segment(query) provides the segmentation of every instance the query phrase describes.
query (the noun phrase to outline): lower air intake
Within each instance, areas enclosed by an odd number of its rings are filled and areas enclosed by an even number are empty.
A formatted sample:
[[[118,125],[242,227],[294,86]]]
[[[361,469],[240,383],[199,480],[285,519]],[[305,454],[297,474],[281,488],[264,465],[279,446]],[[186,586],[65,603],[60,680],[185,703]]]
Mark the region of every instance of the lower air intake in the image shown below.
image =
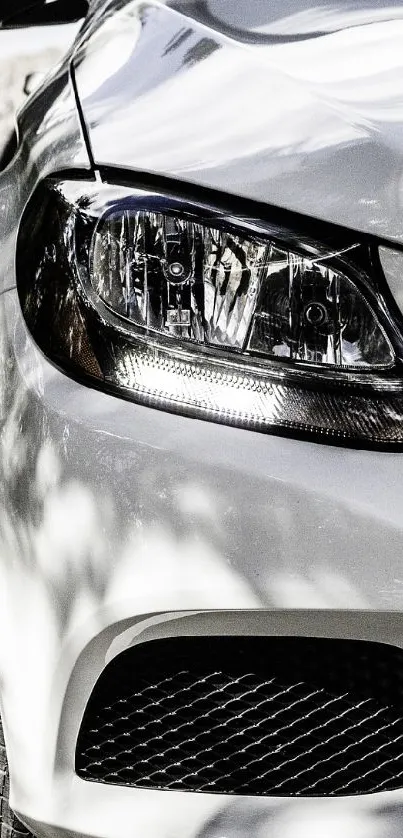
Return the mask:
[[[76,770],[81,778],[98,782],[151,788],[254,795],[319,796],[360,794],[395,789],[403,784],[403,651],[390,646],[359,641],[295,638],[181,638],[148,642],[124,652],[111,662],[98,680],[85,711],[77,743]]]

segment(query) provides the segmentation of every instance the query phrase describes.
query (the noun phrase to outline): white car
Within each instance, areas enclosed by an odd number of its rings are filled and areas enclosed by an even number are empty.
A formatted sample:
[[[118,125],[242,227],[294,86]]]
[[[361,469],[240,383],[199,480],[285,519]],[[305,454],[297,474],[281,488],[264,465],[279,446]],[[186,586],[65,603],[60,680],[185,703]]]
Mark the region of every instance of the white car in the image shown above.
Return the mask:
[[[403,812],[403,4],[394,0],[280,0],[99,0],[91,5],[71,48],[18,111],[16,135],[3,156],[0,175],[0,447],[0,702],[4,741],[0,739],[0,835],[10,838],[27,829],[40,838],[315,838],[401,837]],[[61,1],[36,5],[20,0],[2,24],[15,27],[49,20]]]

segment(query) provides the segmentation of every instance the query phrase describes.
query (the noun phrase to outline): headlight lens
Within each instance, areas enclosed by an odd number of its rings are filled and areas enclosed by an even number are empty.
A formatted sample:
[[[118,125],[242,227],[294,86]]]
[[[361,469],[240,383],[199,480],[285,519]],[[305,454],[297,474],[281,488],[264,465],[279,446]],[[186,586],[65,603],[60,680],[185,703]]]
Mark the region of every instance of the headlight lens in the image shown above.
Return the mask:
[[[371,249],[357,238],[333,232],[317,242],[307,230],[269,220],[263,221],[146,190],[93,182],[46,180],[28,206],[21,225],[17,256],[18,285],[23,312],[34,338],[49,357],[66,370],[133,399],[155,406],[255,429],[344,440],[357,444],[389,444],[403,441],[403,402],[400,363],[400,333],[388,314],[382,294],[380,267],[371,260]]]
[[[366,368],[390,366],[393,362],[393,350],[369,306],[358,289],[345,275],[328,264],[328,258],[302,255],[284,248],[269,239],[198,223],[173,214],[126,208],[124,202],[103,215],[97,224],[92,239],[90,263],[90,280],[99,297],[116,313],[137,326],[200,344],[226,348],[250,355],[255,353],[263,357],[279,357],[312,363]]]

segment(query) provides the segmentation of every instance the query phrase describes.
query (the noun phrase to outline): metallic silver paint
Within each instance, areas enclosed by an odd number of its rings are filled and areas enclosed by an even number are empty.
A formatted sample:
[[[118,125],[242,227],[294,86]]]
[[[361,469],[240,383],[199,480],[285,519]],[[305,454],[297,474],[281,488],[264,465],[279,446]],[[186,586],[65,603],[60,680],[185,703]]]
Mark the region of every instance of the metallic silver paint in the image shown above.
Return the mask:
[[[244,838],[312,838],[315,834],[332,838],[400,838],[403,815],[403,792],[331,801],[258,799],[110,788],[78,780],[72,770],[74,736],[82,707],[104,662],[134,640],[140,628],[156,632],[180,630],[185,611],[188,631],[283,631],[381,639],[403,646],[403,495],[401,475],[403,455],[345,450],[262,435],[162,413],[87,389],[58,372],[37,350],[23,322],[15,289],[14,262],[15,241],[20,214],[39,177],[64,168],[90,168],[65,64],[57,71],[49,89],[41,88],[20,116],[21,149],[14,163],[0,177],[0,202],[3,246],[0,267],[0,338],[2,369],[0,380],[0,637],[0,697],[11,771],[13,806],[40,836],[92,835],[96,838]],[[128,17],[105,18],[107,24],[84,47],[76,73],[98,158],[168,174],[263,199],[394,238],[401,238],[401,117],[393,100],[403,59],[393,36],[400,37],[400,4],[379,5],[377,21],[325,36],[256,47],[232,40],[163,6],[144,4],[146,20],[133,53],[139,3]],[[184,67],[180,45],[159,66],[138,50],[154,26],[155,44],[183,26],[221,46]],[[381,119],[376,122],[371,97],[365,119],[361,112],[366,95],[376,96],[364,42],[384,46],[394,72],[377,71]],[[356,103],[345,104],[350,81],[341,82],[343,55],[338,37],[354,44],[364,83]],[[253,152],[252,120],[243,120],[243,146],[236,146],[237,126],[250,97],[255,127],[270,127],[265,148]],[[234,93],[237,84],[227,72],[245,74],[237,120],[232,96],[227,112],[228,137],[223,132],[219,96]],[[126,75],[127,91],[112,76],[102,91],[97,77],[109,51]],[[168,126],[153,108],[163,104],[170,84],[183,131],[174,119]],[[214,93],[215,103],[208,115],[213,131],[198,122],[200,103]],[[301,75],[325,66],[335,77],[307,82]],[[275,110],[252,107],[255,85]],[[298,68],[287,77],[281,46]],[[104,143],[113,141],[121,159],[116,160]],[[177,157],[168,155],[161,141],[168,138]],[[112,138],[106,116],[120,126]],[[106,39],[116,30],[116,50]],[[349,4],[358,14],[365,4]],[[389,93],[393,106],[385,110]]]
[[[15,290],[1,295],[3,353],[5,367],[0,396],[4,424],[1,437],[0,588],[3,598],[0,633],[10,639],[0,647],[1,697],[13,783],[13,806],[42,836],[81,833],[115,838],[123,833],[130,836],[215,835],[217,815],[230,836],[237,836],[237,818],[254,819],[260,811],[268,830],[268,819],[287,819],[295,831],[303,812],[308,830],[317,821],[371,825],[388,801],[402,804],[402,794],[357,799],[340,806],[271,800],[260,802],[199,795],[154,793],[125,789],[101,789],[73,776],[74,729],[101,666],[133,638],[139,618],[150,614],[152,623],[161,623],[160,612],[263,609],[262,615],[210,613],[205,617],[207,634],[218,630],[253,631],[281,631],[375,638],[403,645],[403,583],[401,579],[402,505],[400,466],[403,456],[336,449],[260,435],[157,412],[89,390],[55,370],[33,344],[21,316]]]
[[[403,78],[403,16],[401,3],[332,3],[336,29],[320,34],[325,10],[309,6],[310,29],[301,28],[302,39],[295,39],[293,29],[278,42],[254,29],[254,43],[244,43],[245,28],[229,36],[191,17],[193,4],[182,4],[186,15],[164,3],[133,0],[110,16],[99,3],[74,58],[78,88],[95,160],[100,165],[119,166],[136,171],[162,175],[279,206],[402,242],[403,121],[400,95]],[[243,1],[235,14],[226,5],[228,18],[254,15]],[[260,17],[270,16],[271,3],[259,3]],[[294,21],[298,19],[299,3],[293,3]],[[212,3],[208,7],[224,9],[225,3]],[[199,13],[201,20],[211,19]],[[291,3],[287,7],[292,19]]]
[[[245,41],[264,38],[271,42],[281,39],[303,39],[307,37],[373,23],[396,19],[403,17],[403,9],[399,0],[353,0],[321,0],[321,3],[314,6],[310,0],[254,0],[253,4],[244,0],[204,0],[170,0],[171,6],[209,26],[228,33],[234,33]]]

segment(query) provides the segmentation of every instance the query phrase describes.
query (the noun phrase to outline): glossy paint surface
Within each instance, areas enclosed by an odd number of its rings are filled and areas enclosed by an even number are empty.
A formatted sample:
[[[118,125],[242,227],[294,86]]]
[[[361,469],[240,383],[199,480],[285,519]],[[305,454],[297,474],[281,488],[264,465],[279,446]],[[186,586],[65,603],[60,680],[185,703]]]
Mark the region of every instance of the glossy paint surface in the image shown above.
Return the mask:
[[[75,56],[78,89],[96,162],[165,176],[270,203],[402,242],[403,117],[401,108],[403,15],[401,2],[325,3],[317,7],[310,3],[231,3],[220,2],[163,4],[132,1],[112,15],[100,3]],[[195,6],[198,20],[191,18]]]
[[[251,834],[266,835],[271,823],[297,837],[302,817],[307,831],[318,823],[328,830],[333,822],[355,837],[362,824],[376,837],[398,815],[403,796],[399,793],[331,802],[238,799],[206,795],[153,793],[121,788],[106,788],[81,781],[74,775],[74,746],[83,708],[98,675],[109,660],[133,642],[182,632],[173,622],[188,612],[208,610],[203,623],[187,622],[185,632],[276,633],[358,637],[403,645],[403,584],[401,579],[402,505],[400,466],[403,456],[345,450],[265,436],[155,411],[82,387],[54,369],[33,344],[21,316],[15,291],[1,295],[3,355],[5,367],[0,397],[2,408],[0,549],[1,633],[10,640],[0,649],[1,698],[13,784],[13,805],[39,835],[86,834],[108,838],[124,834],[135,836],[218,836],[217,828],[234,837],[250,823]]]
[[[403,18],[403,10],[399,0],[337,0],[323,0],[315,5],[309,0],[255,0],[253,4],[245,0],[239,0],[235,3],[229,0],[170,0],[169,5],[207,25],[229,34],[234,33],[246,42],[251,41],[266,40],[272,42],[282,39],[292,40],[334,32],[349,27],[360,26],[376,22]]]
[[[266,436],[156,411],[86,388],[56,370],[37,349],[24,323],[15,289],[14,247],[21,213],[40,176],[66,169],[89,169],[89,161],[70,82],[67,59],[19,116],[21,151],[0,179],[2,254],[0,262],[0,335],[2,374],[0,380],[0,637],[0,700],[11,773],[13,806],[39,836],[113,838],[341,838],[401,838],[403,815],[403,792],[333,801],[260,799],[108,788],[79,780],[74,773],[74,746],[83,708],[98,675],[112,657],[135,642],[182,632],[281,633],[367,638],[403,646],[403,493],[401,477],[403,455],[349,450]],[[279,204],[399,239],[400,233],[400,113],[394,97],[402,54],[395,44],[401,27],[401,6],[363,3],[330,7],[319,34],[309,3],[299,4],[304,23],[287,0],[265,24],[266,3],[255,3],[246,30],[231,39],[209,23],[201,4],[183,3],[180,11],[155,4],[129,4],[113,18],[106,9],[104,23],[77,53],[77,76],[94,153],[99,161],[165,174]],[[235,4],[216,3],[229,19],[221,28],[238,26]],[[357,46],[350,68],[337,37]],[[364,42],[384,45],[369,61]],[[97,3],[86,31],[97,26]],[[379,121],[374,120],[376,95],[380,104]],[[299,61],[297,47],[310,53]],[[166,53],[167,37],[175,39]]]

